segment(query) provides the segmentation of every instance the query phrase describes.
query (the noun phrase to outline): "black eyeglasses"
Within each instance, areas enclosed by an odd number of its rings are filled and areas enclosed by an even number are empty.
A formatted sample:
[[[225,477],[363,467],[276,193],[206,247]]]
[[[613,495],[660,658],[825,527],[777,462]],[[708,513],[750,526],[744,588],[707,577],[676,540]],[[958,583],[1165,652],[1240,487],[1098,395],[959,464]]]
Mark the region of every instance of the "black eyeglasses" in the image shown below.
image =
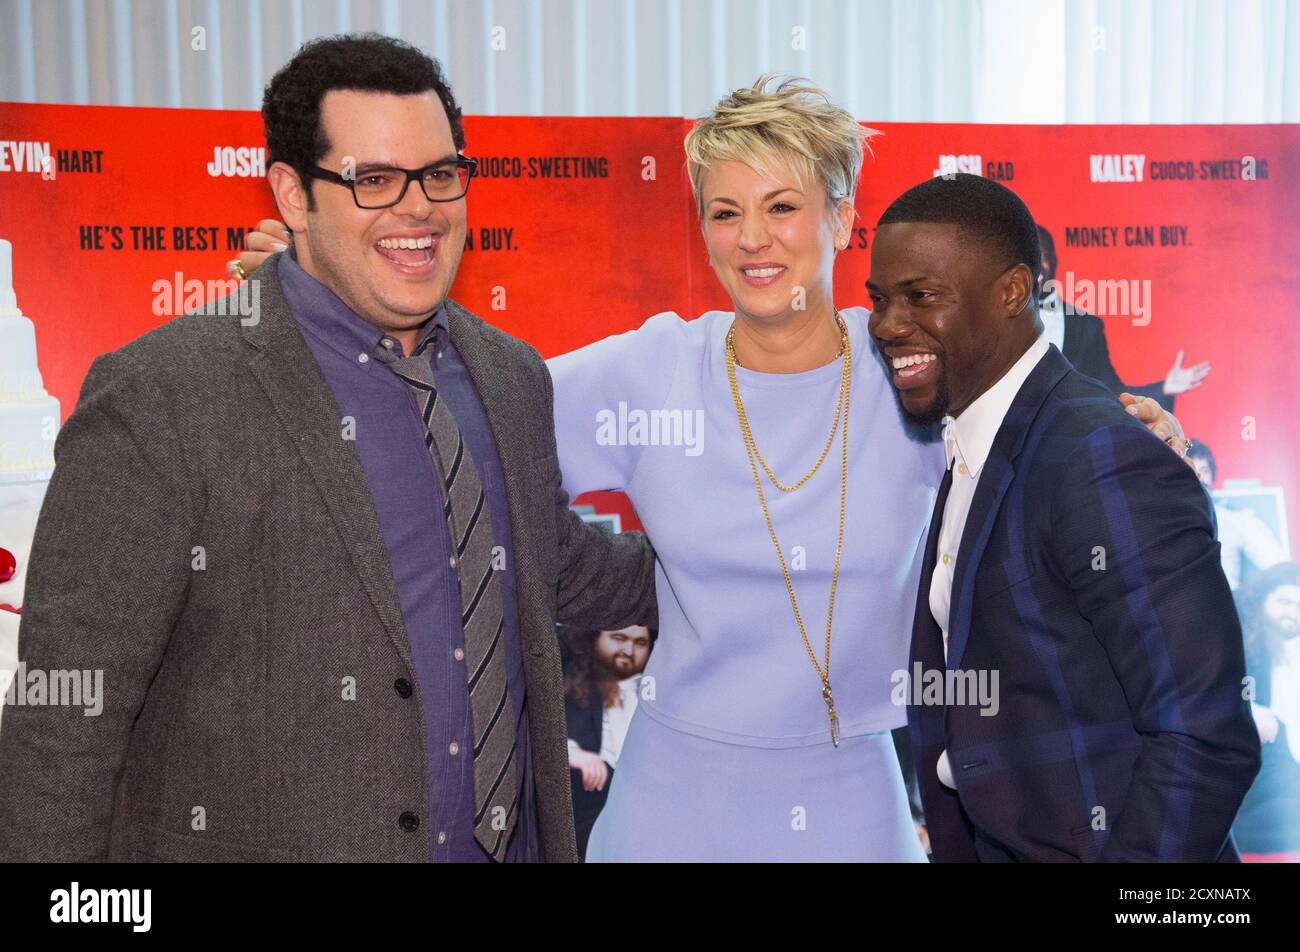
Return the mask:
[[[455,160],[438,162],[420,169],[412,170],[392,167],[368,168],[349,177],[318,166],[312,166],[307,170],[310,177],[343,185],[352,191],[356,205],[364,209],[380,209],[395,206],[402,201],[411,182],[417,181],[428,200],[435,203],[455,201],[464,197],[477,169],[477,160],[459,155]]]

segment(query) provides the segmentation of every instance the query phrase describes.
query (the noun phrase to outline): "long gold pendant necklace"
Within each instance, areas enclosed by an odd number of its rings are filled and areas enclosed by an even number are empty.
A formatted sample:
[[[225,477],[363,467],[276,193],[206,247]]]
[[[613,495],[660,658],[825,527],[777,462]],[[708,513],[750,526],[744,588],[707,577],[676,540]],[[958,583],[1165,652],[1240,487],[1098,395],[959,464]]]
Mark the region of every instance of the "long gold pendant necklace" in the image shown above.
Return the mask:
[[[834,746],[838,747],[840,731],[830,680],[830,652],[834,605],[841,560],[845,520],[847,476],[847,438],[851,372],[851,346],[844,322],[836,310],[835,317],[840,335],[843,364],[835,416],[830,434],[818,460],[802,478],[788,487],[778,480],[758,450],[740,394],[735,371],[734,325],[729,329],[726,339],[726,360],[729,383],[765,523],[782,569],[789,599],[802,640],[822,685],[822,697],[827,706],[831,739]],[[759,472],[761,468],[775,487],[783,492],[791,492],[800,488],[817,472],[828,455],[837,431],[841,434],[841,484],[837,544],[828,605],[824,662],[819,661],[811,645],[797,601],[790,573],[771,518]]]

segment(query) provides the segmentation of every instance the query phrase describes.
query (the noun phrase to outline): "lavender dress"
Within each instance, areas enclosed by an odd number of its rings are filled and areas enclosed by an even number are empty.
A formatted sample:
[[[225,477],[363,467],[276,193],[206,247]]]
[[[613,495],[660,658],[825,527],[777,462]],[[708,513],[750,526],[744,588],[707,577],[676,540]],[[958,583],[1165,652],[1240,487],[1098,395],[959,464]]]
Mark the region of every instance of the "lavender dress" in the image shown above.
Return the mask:
[[[559,454],[566,491],[622,490],[630,497],[656,549],[660,633],[605,807],[590,838],[588,861],[923,861],[889,731],[906,723],[905,708],[895,701],[893,674],[905,669],[925,531],[944,463],[942,445],[915,443],[904,431],[889,381],[866,332],[868,311],[843,310],[854,355],[849,419],[849,468],[845,539],[833,627],[831,679],[843,734],[839,748],[832,747],[821,686],[801,640],[753,483],[727,379],[723,343],[733,315],[712,311],[689,323],[665,312],[636,329],[551,360]],[[839,361],[799,374],[762,374],[737,367],[739,386],[758,446],[778,477],[789,483],[811,468],[830,430],[843,365]],[[802,489],[786,495],[764,485],[811,642],[820,660],[839,520],[839,438],[822,467]]]

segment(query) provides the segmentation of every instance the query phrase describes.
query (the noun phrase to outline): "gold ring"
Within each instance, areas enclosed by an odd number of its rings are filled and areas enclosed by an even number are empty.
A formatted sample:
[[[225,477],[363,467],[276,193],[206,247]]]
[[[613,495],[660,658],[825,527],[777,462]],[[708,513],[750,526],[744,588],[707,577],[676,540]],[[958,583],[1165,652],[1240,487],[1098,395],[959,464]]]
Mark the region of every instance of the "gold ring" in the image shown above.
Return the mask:
[[[247,280],[249,276],[240,260],[236,259],[231,264],[230,271],[238,280],[243,281]]]

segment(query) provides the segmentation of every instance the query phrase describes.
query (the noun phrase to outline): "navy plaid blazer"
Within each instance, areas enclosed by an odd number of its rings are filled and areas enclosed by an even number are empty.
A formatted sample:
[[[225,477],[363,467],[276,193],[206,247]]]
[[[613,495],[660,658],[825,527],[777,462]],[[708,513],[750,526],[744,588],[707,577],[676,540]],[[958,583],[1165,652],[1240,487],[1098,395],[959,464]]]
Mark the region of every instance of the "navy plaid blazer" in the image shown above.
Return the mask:
[[[930,703],[914,686],[909,692],[908,719],[935,861],[1208,861],[1236,859],[1229,828],[1259,766],[1259,740],[1242,690],[1245,673],[1241,630],[1219,557],[1210,500],[1193,473],[1099,384],[1080,373],[1052,346],[1021,387],[996,436],[965,523],[954,574],[947,659],[927,601],[941,517],[932,519],[917,601],[909,669],[950,682],[997,674],[996,713],[987,716],[969,691],[964,703]],[[939,783],[935,762],[946,747],[957,791]]]

